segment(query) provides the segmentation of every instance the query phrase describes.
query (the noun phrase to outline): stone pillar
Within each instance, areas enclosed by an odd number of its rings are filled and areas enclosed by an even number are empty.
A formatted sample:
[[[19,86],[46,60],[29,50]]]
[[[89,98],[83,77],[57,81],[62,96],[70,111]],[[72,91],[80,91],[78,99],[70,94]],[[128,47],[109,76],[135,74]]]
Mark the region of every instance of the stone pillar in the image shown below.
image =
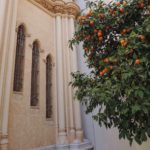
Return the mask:
[[[8,148],[8,129],[9,111],[9,106],[12,88],[13,70],[14,59],[15,49],[15,32],[16,24],[17,10],[18,0],[6,0],[7,4],[7,13],[5,17],[5,27],[3,33],[3,42],[2,49],[3,53],[2,58],[2,66],[0,74],[0,92],[1,106],[0,110],[1,110],[0,114],[1,122],[1,135],[0,146],[0,150],[7,150]]]
[[[5,23],[4,19],[6,15],[6,8],[8,5],[8,1],[4,0],[6,1],[3,0],[0,0],[0,21],[1,19],[0,24],[0,77],[1,75],[1,67],[2,61],[3,49],[2,48],[3,40],[4,36],[3,38],[4,24]],[[2,131],[1,130],[2,116],[1,117],[2,111],[2,101],[1,97],[2,93],[2,83],[0,79],[0,140],[1,142]]]
[[[78,100],[76,100],[72,103],[74,103],[74,108],[75,122],[76,138],[78,140],[82,142],[83,140],[83,133],[82,129],[81,116],[80,108],[80,104]],[[69,52],[71,53],[71,60],[72,68],[72,72],[76,72],[78,70],[77,61],[77,52],[75,47],[74,46],[73,51]],[[70,38],[72,38],[75,31],[74,21],[74,17],[72,16],[71,15],[69,20],[70,30]]]
[[[74,116],[73,101],[72,88],[73,87],[69,86],[69,84],[71,81],[71,63],[70,52],[71,50],[69,48],[69,33],[70,35],[69,30],[69,18],[67,14],[64,19],[64,23],[66,28],[65,34],[66,42],[65,40],[66,45],[64,53],[65,55],[66,60],[65,63],[67,75],[66,77],[67,79],[67,96],[68,104],[69,108],[68,106],[67,111],[69,119],[68,118],[69,122],[69,139],[71,143],[74,141],[75,137],[75,131]]]
[[[62,40],[62,19],[61,14],[57,13],[59,14],[56,14],[56,49],[57,63],[56,61],[57,69],[57,91],[58,107],[58,128],[59,128],[58,130],[59,134],[58,132],[59,139],[58,144],[63,144],[67,143],[66,133],[66,129],[65,114],[65,108],[64,91],[64,85],[63,68],[63,55],[62,51],[63,53]]]

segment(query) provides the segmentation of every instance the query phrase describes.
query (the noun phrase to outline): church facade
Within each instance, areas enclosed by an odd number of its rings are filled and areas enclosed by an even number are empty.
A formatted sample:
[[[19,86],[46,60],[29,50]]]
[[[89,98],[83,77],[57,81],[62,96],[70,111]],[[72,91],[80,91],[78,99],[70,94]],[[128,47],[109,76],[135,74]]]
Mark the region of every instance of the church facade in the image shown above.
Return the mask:
[[[74,100],[74,89],[68,84],[71,80],[70,72],[77,71],[77,57],[75,47],[73,51],[71,51],[68,46],[69,39],[71,39],[75,29],[75,18],[79,10],[78,4],[71,0],[0,0],[0,150],[27,150],[38,149],[52,150],[56,149],[65,150],[91,149],[92,148],[88,142],[84,141],[83,132],[81,123],[80,106],[79,102]]]

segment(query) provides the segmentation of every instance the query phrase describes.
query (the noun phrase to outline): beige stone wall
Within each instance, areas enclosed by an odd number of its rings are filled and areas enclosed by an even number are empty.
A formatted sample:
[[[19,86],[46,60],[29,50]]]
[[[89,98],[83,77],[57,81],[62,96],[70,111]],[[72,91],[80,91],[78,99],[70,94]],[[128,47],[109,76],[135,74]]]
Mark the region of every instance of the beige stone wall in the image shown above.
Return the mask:
[[[19,3],[17,19],[17,26],[23,23],[26,28],[26,34],[25,57],[24,81],[23,91],[20,93],[16,93],[12,91],[12,94],[10,102],[9,123],[9,150],[28,150],[31,148],[40,147],[56,143],[56,128],[57,124],[56,119],[56,107],[57,103],[56,96],[56,76],[55,57],[56,59],[55,52],[55,21],[53,17],[44,12],[40,9],[31,3],[26,0],[20,0]],[[30,106],[31,76],[32,52],[32,44],[34,40],[38,40],[40,44],[40,63],[39,86],[39,106],[34,108]],[[48,54],[51,54],[53,62],[52,96],[53,106],[53,116],[52,120],[46,120],[46,95],[45,91],[46,85],[45,77],[46,77],[45,63],[45,59]]]

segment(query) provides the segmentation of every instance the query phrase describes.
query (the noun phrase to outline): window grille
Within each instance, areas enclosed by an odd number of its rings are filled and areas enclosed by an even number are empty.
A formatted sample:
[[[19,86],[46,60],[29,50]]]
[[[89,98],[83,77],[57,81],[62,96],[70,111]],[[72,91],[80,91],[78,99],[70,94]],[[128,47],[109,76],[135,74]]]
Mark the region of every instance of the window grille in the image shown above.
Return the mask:
[[[20,25],[18,28],[17,38],[16,49],[15,67],[14,74],[14,79],[13,90],[17,92],[21,92],[23,88],[23,79],[24,65],[24,61],[25,45],[25,29],[23,25]]]
[[[46,118],[51,118],[52,116],[52,94],[51,92],[52,88],[51,90],[52,84],[52,66],[51,57],[48,55],[46,59]]]
[[[39,76],[39,45],[37,41],[36,41],[34,42],[33,42],[32,57],[32,64],[31,79],[31,106],[37,106],[38,104],[39,92],[38,94],[39,90],[38,92],[39,88],[39,84],[38,86],[39,82],[39,78],[38,80]]]

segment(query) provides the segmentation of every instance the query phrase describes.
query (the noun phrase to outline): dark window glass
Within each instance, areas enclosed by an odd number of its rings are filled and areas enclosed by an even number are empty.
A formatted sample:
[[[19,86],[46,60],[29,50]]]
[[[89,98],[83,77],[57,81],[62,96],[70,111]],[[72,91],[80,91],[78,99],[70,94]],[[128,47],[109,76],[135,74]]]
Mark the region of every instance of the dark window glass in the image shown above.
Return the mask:
[[[25,29],[23,25],[20,25],[18,28],[17,38],[16,51],[15,66],[14,75],[14,79],[13,90],[19,92],[21,92],[23,87],[23,80],[24,64],[24,55],[25,49],[24,51],[25,47]]]
[[[39,45],[37,41],[36,40],[33,44],[32,55],[32,64],[31,79],[31,106],[37,106],[38,104],[39,92],[38,94],[39,90],[38,92],[39,88],[39,84],[38,86],[39,82],[39,78],[38,80],[39,76]]]
[[[52,114],[52,96],[51,92],[52,82],[52,66],[51,57],[48,55],[46,59],[46,118],[51,118]]]

